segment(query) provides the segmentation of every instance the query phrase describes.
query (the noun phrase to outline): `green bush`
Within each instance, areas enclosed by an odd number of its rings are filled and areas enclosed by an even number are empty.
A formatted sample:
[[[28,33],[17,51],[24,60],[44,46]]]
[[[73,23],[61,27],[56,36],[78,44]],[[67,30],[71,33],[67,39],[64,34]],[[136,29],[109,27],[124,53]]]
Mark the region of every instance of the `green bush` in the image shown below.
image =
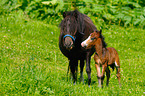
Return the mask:
[[[0,6],[1,4],[0,10],[1,8],[0,14],[5,14],[15,10],[22,10],[31,18],[40,19],[38,20],[43,20],[49,23],[57,23],[62,20],[62,15],[61,15],[64,11],[68,11],[73,10],[76,8],[81,12],[87,14],[91,19],[102,27],[107,24],[107,25],[114,24],[123,26],[127,27],[128,26],[138,26],[144,28],[145,28],[145,3],[143,3],[145,0],[73,0],[69,1],[65,0],[48,0],[50,1],[41,0],[2,0]]]

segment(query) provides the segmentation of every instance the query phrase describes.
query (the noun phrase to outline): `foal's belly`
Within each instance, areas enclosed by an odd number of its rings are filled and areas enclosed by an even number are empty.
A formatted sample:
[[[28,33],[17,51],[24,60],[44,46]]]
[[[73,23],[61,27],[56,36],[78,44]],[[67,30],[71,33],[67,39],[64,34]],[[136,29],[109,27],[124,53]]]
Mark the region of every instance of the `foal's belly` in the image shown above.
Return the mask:
[[[106,48],[108,49],[108,65],[114,64],[115,62],[115,55],[116,57],[115,52],[116,52],[114,48],[110,47]]]

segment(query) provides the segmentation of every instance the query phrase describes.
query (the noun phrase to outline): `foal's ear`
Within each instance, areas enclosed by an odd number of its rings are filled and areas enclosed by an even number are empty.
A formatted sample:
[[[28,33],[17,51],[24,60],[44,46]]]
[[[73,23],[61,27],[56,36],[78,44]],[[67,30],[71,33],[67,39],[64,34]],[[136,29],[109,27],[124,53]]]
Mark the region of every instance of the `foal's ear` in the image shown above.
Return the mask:
[[[100,30],[100,34],[102,34],[102,30]]]
[[[63,18],[67,17],[66,16],[66,12],[63,12]]]
[[[102,30],[101,30],[97,32],[99,36],[102,34]]]

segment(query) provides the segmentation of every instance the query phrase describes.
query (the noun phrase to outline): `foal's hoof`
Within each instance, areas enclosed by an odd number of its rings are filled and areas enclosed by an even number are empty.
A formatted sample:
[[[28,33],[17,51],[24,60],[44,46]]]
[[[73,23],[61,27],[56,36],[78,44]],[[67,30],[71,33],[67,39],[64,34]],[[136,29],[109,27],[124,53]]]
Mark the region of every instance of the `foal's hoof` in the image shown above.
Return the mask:
[[[121,83],[120,85],[119,83],[119,87],[122,87]]]
[[[99,85],[98,86],[99,88],[103,88],[103,86]]]

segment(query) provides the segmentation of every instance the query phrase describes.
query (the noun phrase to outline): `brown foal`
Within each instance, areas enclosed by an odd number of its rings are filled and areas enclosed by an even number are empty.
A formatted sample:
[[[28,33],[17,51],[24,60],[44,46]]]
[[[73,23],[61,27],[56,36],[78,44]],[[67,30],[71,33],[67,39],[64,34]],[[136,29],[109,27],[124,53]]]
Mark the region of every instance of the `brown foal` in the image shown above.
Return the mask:
[[[110,73],[110,71],[108,67],[109,65],[114,71],[114,67],[116,67],[117,73],[116,75],[118,79],[119,84],[121,87],[120,78],[120,66],[119,57],[117,51],[116,52],[115,48],[110,47],[106,48],[107,45],[106,44],[104,40],[104,38],[101,33],[102,32],[101,30],[99,31],[96,32],[96,31],[90,34],[90,35],[86,40],[81,43],[81,46],[87,49],[94,47],[95,49],[95,56],[94,54],[95,65],[97,72],[97,76],[99,85],[97,86],[102,87],[103,87],[103,82],[105,75],[104,76],[106,70],[107,81],[106,85],[110,84],[109,83]],[[102,68],[102,73],[101,70],[101,66]]]

